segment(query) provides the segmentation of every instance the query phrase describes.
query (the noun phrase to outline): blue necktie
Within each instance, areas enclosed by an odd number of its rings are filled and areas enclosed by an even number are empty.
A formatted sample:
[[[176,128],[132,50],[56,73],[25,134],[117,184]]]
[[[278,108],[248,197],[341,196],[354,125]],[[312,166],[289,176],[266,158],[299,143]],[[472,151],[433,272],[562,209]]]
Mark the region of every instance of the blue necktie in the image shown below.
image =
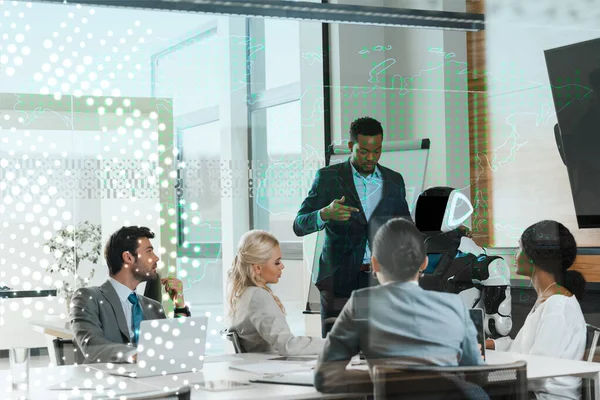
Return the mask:
[[[142,309],[137,296],[135,293],[131,293],[128,297],[129,302],[133,305],[132,310],[132,318],[133,336],[132,341],[135,346],[138,342],[139,334],[140,324],[143,319],[143,314]]]

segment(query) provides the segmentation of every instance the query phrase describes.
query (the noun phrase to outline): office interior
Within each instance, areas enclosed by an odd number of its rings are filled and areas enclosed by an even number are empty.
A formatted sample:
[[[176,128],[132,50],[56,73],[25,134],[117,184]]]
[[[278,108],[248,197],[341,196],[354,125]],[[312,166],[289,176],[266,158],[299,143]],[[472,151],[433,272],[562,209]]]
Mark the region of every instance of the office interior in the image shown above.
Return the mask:
[[[527,226],[544,218],[563,222],[574,234],[580,248],[576,266],[589,283],[582,306],[587,322],[600,327],[600,229],[579,226],[569,174],[554,127],[559,121],[545,51],[600,38],[597,23],[600,6],[584,0],[531,2],[491,0],[383,0],[330,2],[336,4],[384,7],[403,13],[418,10],[480,14],[484,22],[469,22],[456,29],[426,18],[382,23],[371,22],[310,19],[168,10],[183,2],[162,1],[154,10],[124,0],[118,7],[102,1],[0,1],[2,47],[0,71],[0,293],[12,293],[0,299],[0,369],[8,369],[8,348],[30,347],[36,367],[57,361],[55,337],[42,327],[51,324],[68,329],[67,289],[102,284],[109,275],[102,254],[94,256],[92,246],[104,245],[112,232],[125,225],[144,225],[156,232],[155,246],[159,249],[161,276],[176,276],[183,281],[186,300],[193,314],[208,316],[206,356],[233,352],[232,344],[219,334],[228,325],[227,278],[241,235],[251,229],[265,229],[280,239],[285,267],[281,281],[272,288],[286,306],[288,323],[295,334],[320,336],[320,318],[309,306],[314,265],[319,254],[316,235],[298,238],[292,230],[293,221],[317,171],[329,163],[329,146],[346,146],[350,122],[365,115],[383,122],[384,146],[429,139],[428,159],[420,187],[449,186],[458,189],[473,204],[473,213],[466,222],[476,242],[490,253],[503,256],[513,272],[513,338],[536,299],[530,281],[514,275],[514,256],[519,236]],[[77,274],[59,262],[62,240],[74,229],[86,230],[89,240],[77,261]],[[563,84],[585,88],[573,95],[573,103],[582,102],[594,92],[585,83],[567,80]],[[137,290],[168,302],[160,288],[142,284]],[[412,208],[419,193],[407,187],[407,200]]]

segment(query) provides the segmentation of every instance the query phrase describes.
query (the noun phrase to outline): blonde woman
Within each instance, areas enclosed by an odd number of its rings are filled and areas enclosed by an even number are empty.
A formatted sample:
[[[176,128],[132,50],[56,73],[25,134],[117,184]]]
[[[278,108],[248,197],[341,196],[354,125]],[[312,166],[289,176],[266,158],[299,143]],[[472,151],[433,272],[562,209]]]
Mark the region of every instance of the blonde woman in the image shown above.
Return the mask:
[[[276,284],[281,276],[284,266],[281,260],[282,256],[278,240],[272,235],[267,232],[259,230],[252,230],[243,235],[238,246],[238,251],[229,274],[229,285],[231,285],[229,299],[231,324],[229,329],[239,335],[241,344],[246,352],[270,352],[286,355],[318,354],[322,350],[324,343],[324,339],[304,336],[297,337],[292,334],[286,320],[284,307],[279,299],[266,284]]]

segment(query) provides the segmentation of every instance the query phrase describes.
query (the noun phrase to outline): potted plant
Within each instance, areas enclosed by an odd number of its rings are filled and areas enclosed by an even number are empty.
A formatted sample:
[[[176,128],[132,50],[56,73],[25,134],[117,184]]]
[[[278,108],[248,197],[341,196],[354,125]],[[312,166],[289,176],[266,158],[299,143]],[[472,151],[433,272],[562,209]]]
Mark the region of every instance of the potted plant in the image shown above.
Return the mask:
[[[95,270],[93,267],[87,277],[81,276],[79,271],[80,263],[85,260],[89,260],[94,266],[98,261],[101,254],[101,229],[100,225],[93,224],[86,220],[75,227],[70,225],[65,228],[58,230],[54,236],[44,245],[44,249],[48,254],[52,254],[56,261],[45,269],[51,273],[58,273],[62,278],[57,283],[59,296],[65,300],[67,305],[69,311],[72,294],[79,288],[87,286],[94,275]]]

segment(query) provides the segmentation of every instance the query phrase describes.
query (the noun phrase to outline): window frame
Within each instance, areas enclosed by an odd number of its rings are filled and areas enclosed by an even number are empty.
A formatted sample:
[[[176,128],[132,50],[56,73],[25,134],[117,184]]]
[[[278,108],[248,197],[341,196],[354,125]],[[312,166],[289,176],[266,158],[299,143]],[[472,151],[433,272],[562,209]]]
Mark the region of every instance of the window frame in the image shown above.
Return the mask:
[[[268,89],[265,89],[266,76],[265,53],[258,52],[256,57],[252,60],[250,56],[254,53],[252,41],[260,43],[265,43],[265,36],[264,19],[254,18],[246,18],[246,25],[247,37],[253,39],[247,41],[248,78],[247,87],[247,98],[258,97],[257,101],[248,105],[248,117],[249,137],[248,160],[263,159],[268,159],[266,130],[261,133],[259,126],[266,127],[266,119],[255,124],[257,117],[252,115],[255,112],[301,100],[302,94],[300,75],[297,82]],[[269,213],[263,208],[257,206],[255,199],[250,198],[249,212],[251,229],[262,229],[269,230]],[[303,260],[303,239],[298,237],[298,241],[279,242],[282,252],[287,260]],[[258,171],[253,167],[252,177],[255,183],[258,179]],[[263,120],[267,118],[265,111]]]
[[[215,242],[187,242],[187,247],[184,232],[186,222],[183,218],[184,208],[184,192],[185,188],[182,168],[178,168],[184,161],[183,130],[193,128],[215,122],[219,122],[218,106],[208,108],[185,115],[190,118],[181,118],[175,122],[176,142],[177,154],[176,158],[177,166],[177,180],[178,186],[176,191],[177,219],[178,230],[177,235],[178,255],[190,258],[216,258],[212,256],[208,256],[208,254],[218,254],[220,259],[221,252],[222,240]],[[197,246],[203,248],[215,246],[215,249],[208,252],[197,252],[193,250]]]
[[[177,150],[176,158],[177,184],[175,188],[177,231],[177,256],[182,257],[206,259],[221,258],[222,254],[222,240],[218,242],[189,242],[185,248],[185,221],[183,217],[183,192],[185,184],[180,166],[183,161],[184,150],[182,140],[182,134],[184,130],[210,123],[219,121],[219,104],[203,108],[195,111],[177,116],[174,115],[174,145]],[[174,44],[156,53],[151,56],[151,97],[156,97],[157,74],[161,58],[199,43],[218,34],[218,19],[213,19],[191,33],[182,37]],[[215,245],[215,251],[205,252],[197,252],[192,249],[197,247],[204,248]],[[209,254],[218,254],[217,257],[207,255]]]

